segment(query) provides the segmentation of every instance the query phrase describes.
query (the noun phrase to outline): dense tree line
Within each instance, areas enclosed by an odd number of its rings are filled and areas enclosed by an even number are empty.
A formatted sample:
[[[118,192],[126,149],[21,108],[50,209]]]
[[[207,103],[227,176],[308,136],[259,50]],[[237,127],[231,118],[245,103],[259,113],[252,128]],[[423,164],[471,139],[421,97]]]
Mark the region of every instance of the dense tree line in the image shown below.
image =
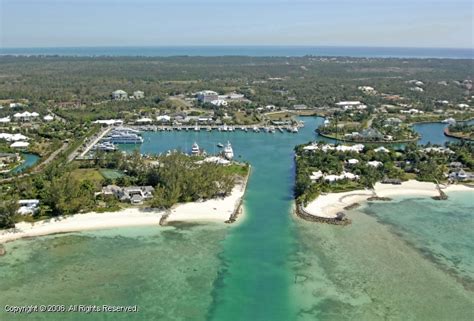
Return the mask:
[[[389,148],[389,152],[376,152],[373,147],[367,145],[361,153],[330,150],[305,151],[302,145],[296,147],[296,164],[295,197],[299,202],[307,203],[314,199],[322,192],[338,192],[364,188],[372,188],[376,182],[386,179],[397,179],[401,180],[416,179],[421,181],[438,182],[446,180],[446,176],[450,162],[460,162],[465,169],[474,170],[474,145],[464,142],[449,144],[448,147],[454,153],[445,153],[434,151],[427,151],[423,150],[431,145],[420,147],[413,143],[406,145],[404,149],[397,149]],[[326,174],[332,174],[339,175],[344,170],[360,176],[359,180],[352,181],[345,179],[330,183],[322,179],[316,182],[310,180],[310,173],[320,171]],[[367,161],[378,161],[383,164],[378,167],[368,166]],[[348,159],[355,159],[360,161],[356,164],[348,165]]]

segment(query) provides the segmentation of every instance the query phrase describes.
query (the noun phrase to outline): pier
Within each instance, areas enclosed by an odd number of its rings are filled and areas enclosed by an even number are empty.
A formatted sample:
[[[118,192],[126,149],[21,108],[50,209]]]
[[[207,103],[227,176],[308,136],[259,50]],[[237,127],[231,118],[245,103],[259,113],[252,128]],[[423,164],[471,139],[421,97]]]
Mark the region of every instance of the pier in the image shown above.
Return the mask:
[[[291,126],[265,126],[260,124],[258,125],[196,125],[193,126],[189,125],[160,125],[162,126],[154,125],[130,125],[128,126],[141,131],[163,132],[174,131],[199,132],[203,131],[208,132],[216,131],[221,132],[233,132],[237,131],[263,133],[275,133],[277,132],[282,133],[286,132],[293,133],[298,133],[298,130],[304,126],[302,123]]]

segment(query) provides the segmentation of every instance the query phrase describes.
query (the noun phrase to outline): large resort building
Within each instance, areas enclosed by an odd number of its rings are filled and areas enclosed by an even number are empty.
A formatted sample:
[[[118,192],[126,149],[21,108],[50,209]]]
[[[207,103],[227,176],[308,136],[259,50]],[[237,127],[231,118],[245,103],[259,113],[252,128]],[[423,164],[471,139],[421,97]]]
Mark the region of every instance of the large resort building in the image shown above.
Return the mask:
[[[209,103],[213,101],[219,100],[219,96],[217,92],[209,90],[205,90],[198,93],[197,94],[197,98],[199,102],[205,103]]]

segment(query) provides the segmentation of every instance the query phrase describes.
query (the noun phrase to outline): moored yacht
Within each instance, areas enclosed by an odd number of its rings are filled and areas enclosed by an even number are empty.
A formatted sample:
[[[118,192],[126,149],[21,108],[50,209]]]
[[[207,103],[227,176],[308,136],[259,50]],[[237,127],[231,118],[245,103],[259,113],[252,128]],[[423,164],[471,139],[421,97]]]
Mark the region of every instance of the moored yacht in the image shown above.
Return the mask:
[[[234,156],[233,150],[231,145],[230,142],[227,142],[227,144],[224,149],[224,156],[227,160],[231,160]]]
[[[200,154],[200,152],[199,145],[195,142],[192,146],[191,155],[196,156]]]

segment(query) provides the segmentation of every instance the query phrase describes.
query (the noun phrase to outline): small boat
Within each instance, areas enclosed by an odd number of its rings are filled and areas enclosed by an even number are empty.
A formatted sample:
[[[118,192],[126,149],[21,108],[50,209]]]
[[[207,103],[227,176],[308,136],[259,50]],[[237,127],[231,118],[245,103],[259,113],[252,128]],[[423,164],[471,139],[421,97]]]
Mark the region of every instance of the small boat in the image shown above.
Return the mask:
[[[207,132],[211,132],[212,130],[211,126],[210,128],[209,126],[207,129]]]
[[[194,129],[194,131],[200,131],[200,128],[197,126],[195,126]]]
[[[298,133],[298,127],[296,126],[295,125],[292,129],[292,133]]]
[[[192,146],[192,148],[191,155],[196,156],[200,154],[200,152],[199,145],[195,142]]]
[[[257,126],[254,126],[253,129],[253,131],[257,133],[261,131],[260,130]]]
[[[217,147],[222,148],[225,146],[221,143],[219,143],[218,142]]]
[[[231,160],[234,156],[233,150],[231,145],[230,142],[227,142],[227,144],[224,149],[224,156],[227,160]]]

